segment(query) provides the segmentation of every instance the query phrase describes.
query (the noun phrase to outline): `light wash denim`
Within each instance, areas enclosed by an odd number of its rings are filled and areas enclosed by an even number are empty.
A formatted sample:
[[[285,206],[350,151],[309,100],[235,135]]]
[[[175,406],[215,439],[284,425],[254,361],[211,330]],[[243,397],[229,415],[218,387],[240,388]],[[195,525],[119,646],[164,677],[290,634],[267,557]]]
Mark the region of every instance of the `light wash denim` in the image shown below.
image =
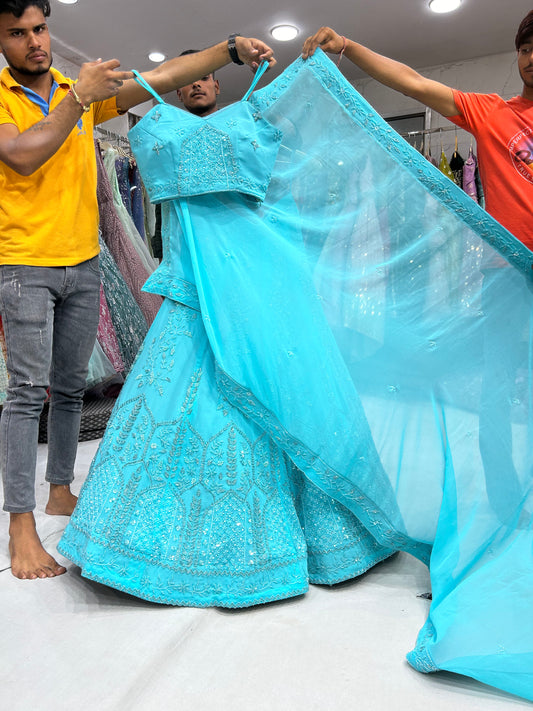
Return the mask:
[[[37,452],[39,420],[49,387],[51,396],[48,424],[48,456],[46,480],[52,484],[67,485],[72,481],[81,418],[82,402],[89,362],[96,336],[99,317],[99,298],[100,282],[98,256],[76,266],[60,267],[41,267],[18,265],[0,265],[0,307],[6,339],[9,385],[0,422],[0,459],[4,488],[4,510],[15,513],[32,511],[35,507],[35,472]]]

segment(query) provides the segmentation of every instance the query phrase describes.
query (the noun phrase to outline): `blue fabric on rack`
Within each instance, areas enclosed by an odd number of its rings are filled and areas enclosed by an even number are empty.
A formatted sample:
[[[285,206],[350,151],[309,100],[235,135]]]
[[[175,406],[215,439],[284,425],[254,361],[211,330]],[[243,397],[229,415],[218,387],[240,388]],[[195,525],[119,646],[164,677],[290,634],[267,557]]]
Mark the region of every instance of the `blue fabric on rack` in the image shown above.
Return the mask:
[[[221,175],[220,152],[203,152],[201,165],[188,171],[195,195],[181,181],[179,149],[203,127],[176,107],[155,106],[132,131],[132,146],[149,193],[165,203],[167,232],[164,262],[145,287],[168,297],[126,386],[60,549],[83,567],[84,574],[144,596],[160,570],[169,589],[168,560],[188,561],[199,575],[189,604],[239,604],[234,580],[246,569],[262,570],[262,589],[273,596],[295,594],[305,588],[304,546],[326,510],[351,523],[343,548],[328,540],[326,567],[340,553],[340,569],[356,574],[349,562],[359,520],[381,547],[367,549],[366,563],[399,548],[430,564],[433,598],[428,619],[408,660],[419,671],[447,670],[461,673],[533,700],[533,616],[531,612],[533,522],[532,254],[404,141],[361,98],[320,50],[311,60],[295,62],[267,87],[255,92],[240,127],[241,103],[217,113],[230,178]],[[269,175],[268,140],[258,141],[239,168],[243,179],[233,180],[232,165],[243,139],[255,140],[251,125],[272,137],[277,158]],[[221,440],[222,425],[201,418],[202,406],[213,401],[231,425]],[[227,574],[209,579],[209,562],[217,559],[213,530]],[[303,516],[298,508],[303,481],[315,504]],[[276,472],[277,492],[260,486],[271,479],[244,471]],[[180,377],[175,362],[186,375],[173,399],[168,394]],[[269,457],[255,457],[260,442],[268,442]],[[291,499],[296,504],[304,534],[294,524]],[[267,191],[247,189],[250,174],[255,185],[267,183]],[[209,174],[225,189],[211,192]],[[259,177],[259,154],[264,146],[266,158]],[[149,524],[152,509],[165,513]],[[240,539],[247,554],[236,559]],[[268,527],[254,527],[253,521],[268,520]],[[276,518],[266,502],[275,500]]]

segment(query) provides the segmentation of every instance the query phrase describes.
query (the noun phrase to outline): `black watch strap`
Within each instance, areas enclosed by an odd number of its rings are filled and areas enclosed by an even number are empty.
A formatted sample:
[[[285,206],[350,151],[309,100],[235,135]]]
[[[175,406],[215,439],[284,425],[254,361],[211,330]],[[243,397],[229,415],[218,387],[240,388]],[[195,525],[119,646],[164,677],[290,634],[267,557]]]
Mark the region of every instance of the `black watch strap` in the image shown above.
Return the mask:
[[[232,33],[228,38],[228,51],[232,62],[238,65],[242,65],[245,63],[240,60],[236,47],[236,37],[241,35],[238,33]]]

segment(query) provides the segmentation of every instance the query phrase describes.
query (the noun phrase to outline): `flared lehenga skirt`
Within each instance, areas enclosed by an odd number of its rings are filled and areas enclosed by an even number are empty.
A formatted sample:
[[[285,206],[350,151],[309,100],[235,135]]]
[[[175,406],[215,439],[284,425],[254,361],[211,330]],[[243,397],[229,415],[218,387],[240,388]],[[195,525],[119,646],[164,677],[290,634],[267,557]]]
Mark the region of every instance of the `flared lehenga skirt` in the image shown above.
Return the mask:
[[[215,364],[200,312],[167,298],[147,337],[120,396],[70,522],[58,550],[81,567],[83,576],[146,599],[176,605],[242,607],[305,593],[309,582],[331,584],[357,576],[393,552],[380,546],[350,511],[309,482],[270,437],[226,400],[217,382]]]

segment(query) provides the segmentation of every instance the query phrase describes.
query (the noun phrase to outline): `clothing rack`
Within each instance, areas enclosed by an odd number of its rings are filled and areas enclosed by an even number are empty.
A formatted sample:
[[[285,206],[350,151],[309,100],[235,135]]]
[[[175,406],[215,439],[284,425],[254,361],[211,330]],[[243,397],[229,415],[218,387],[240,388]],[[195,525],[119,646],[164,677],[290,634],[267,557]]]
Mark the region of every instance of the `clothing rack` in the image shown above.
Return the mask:
[[[96,138],[103,138],[109,141],[116,143],[117,146],[129,152],[130,152],[130,146],[129,141],[127,137],[112,131],[110,131],[99,126],[95,126],[94,129]]]
[[[441,135],[441,150],[443,150],[442,145],[443,145],[442,134],[447,132],[454,131],[455,133],[455,150],[457,150],[457,144],[458,136],[457,131],[461,131],[469,135],[471,148],[473,147],[474,139],[470,133],[461,127],[453,125],[447,125],[445,126],[415,130],[404,132],[399,132],[400,136],[409,142],[428,158],[431,152],[432,137],[436,135]],[[422,137],[420,149],[416,144],[416,140],[413,145],[413,139],[418,136]]]
[[[459,130],[463,131],[466,129],[453,125],[452,126],[434,127],[436,128],[423,129],[405,132],[401,132],[400,135],[405,138],[420,135],[426,135]]]

